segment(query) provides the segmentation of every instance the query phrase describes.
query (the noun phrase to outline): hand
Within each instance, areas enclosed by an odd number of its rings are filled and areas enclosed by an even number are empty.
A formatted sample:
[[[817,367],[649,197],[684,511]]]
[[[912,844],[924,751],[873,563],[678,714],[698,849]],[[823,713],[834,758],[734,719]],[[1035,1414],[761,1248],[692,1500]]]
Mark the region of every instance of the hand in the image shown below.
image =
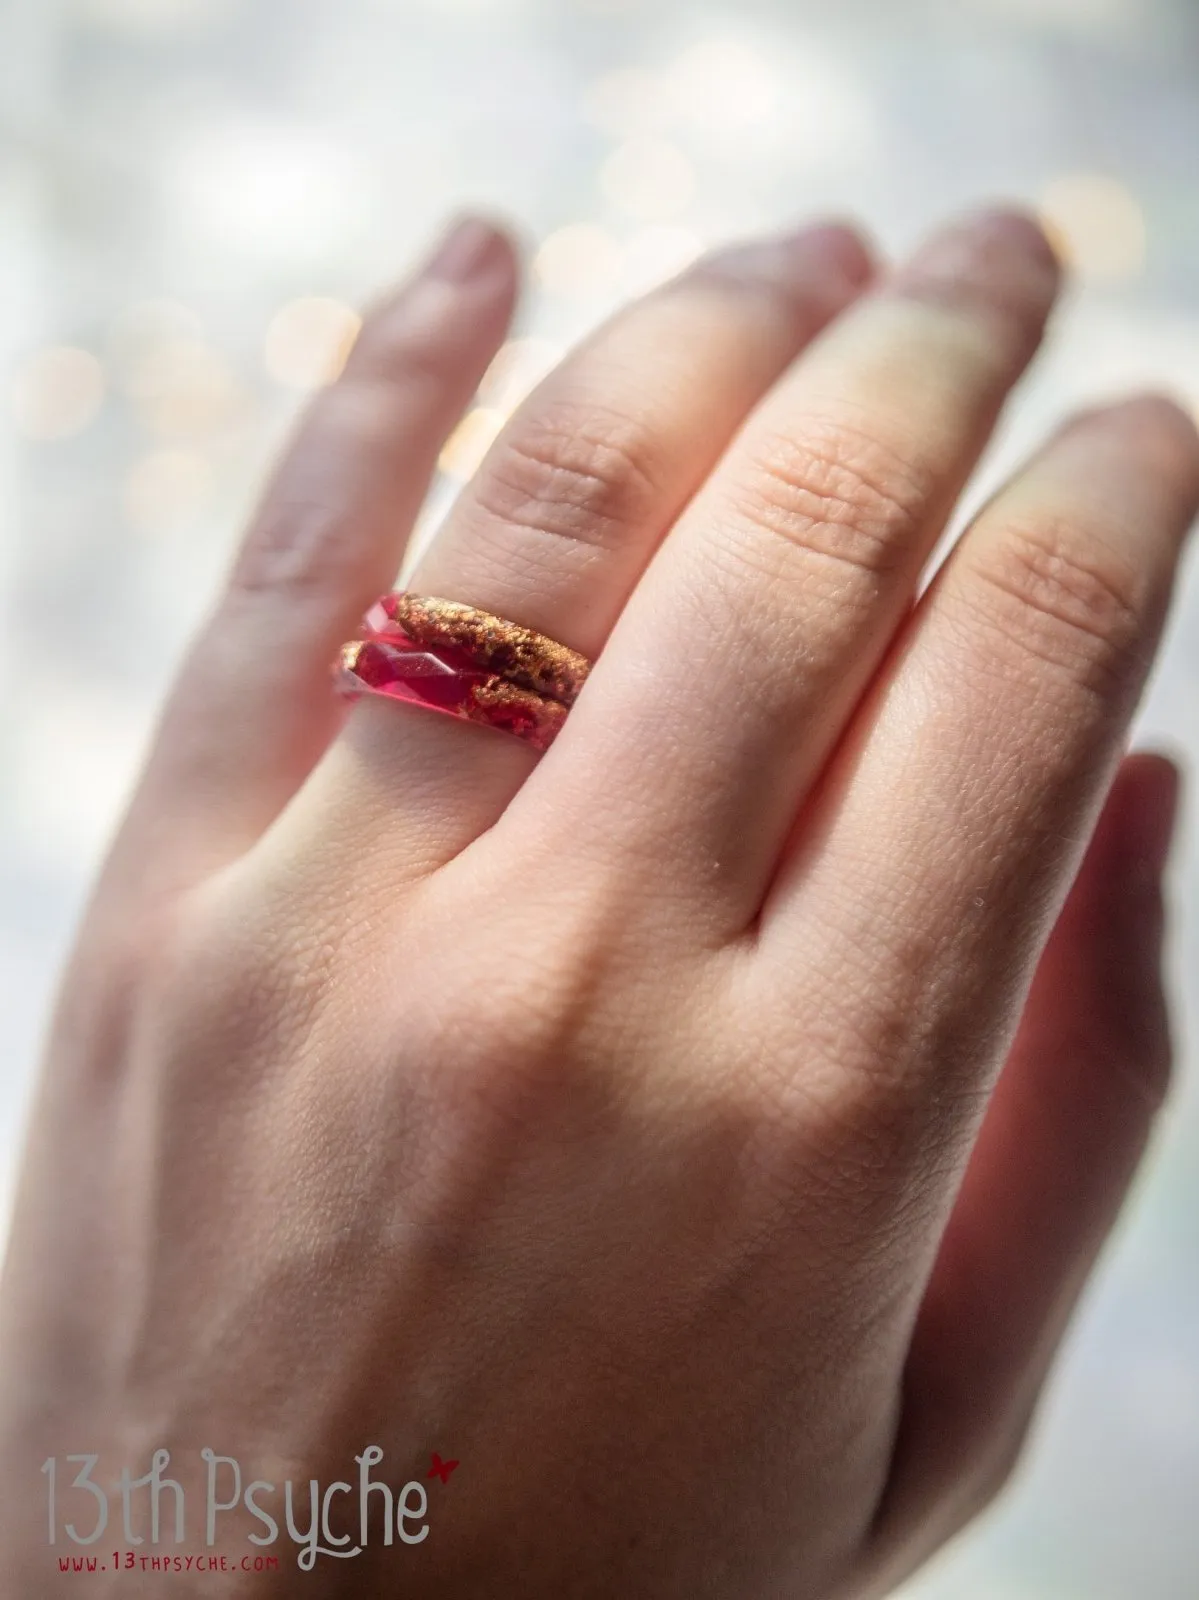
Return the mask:
[[[519,409],[409,585],[536,627],[599,660],[562,734],[543,758],[501,733],[377,701],[343,712],[329,693],[328,663],[394,570],[440,447],[503,337],[516,285],[510,246],[482,224],[466,224],[427,271],[370,318],[342,379],[318,399],[262,505],[219,604],[190,654],[71,963],[50,1046],[7,1269],[2,1319],[3,1541],[20,1595],[68,1592],[46,1544],[46,1458],[80,1532],[97,1511],[67,1477],[67,1452],[93,1452],[121,1547],[119,1473],[144,1474],[161,1446],[187,1499],[187,1539],[176,1548],[167,1499],[158,1551],[204,1551],[205,1448],[237,1462],[281,1527],[273,1545],[245,1501],[217,1519],[216,1551],[279,1557],[279,1574],[240,1577],[226,1593],[293,1593],[301,1544],[281,1524],[285,1480],[307,1527],[309,1482],[357,1481],[356,1455],[380,1446],[378,1478],[403,1495],[413,1539],[316,1557],[311,1595],[857,1597],[881,1593],[988,1500],[1010,1466],[1064,1320],[1118,1206],[1165,1085],[1168,1051],[1158,976],[1159,877],[1170,831],[1174,770],[1153,756],[1117,762],[1161,629],[1183,535],[1199,503],[1199,441],[1179,410],[1148,397],[1077,417],[990,502],[918,601],[919,574],[1047,318],[1059,275],[1044,238],[1023,216],[995,212],[949,228],[897,272],[878,274],[853,232],[831,227],[709,259],[602,327]],[[356,1500],[336,1491],[321,1545],[361,1542]],[[111,1592],[202,1592],[204,1579],[108,1576]]]

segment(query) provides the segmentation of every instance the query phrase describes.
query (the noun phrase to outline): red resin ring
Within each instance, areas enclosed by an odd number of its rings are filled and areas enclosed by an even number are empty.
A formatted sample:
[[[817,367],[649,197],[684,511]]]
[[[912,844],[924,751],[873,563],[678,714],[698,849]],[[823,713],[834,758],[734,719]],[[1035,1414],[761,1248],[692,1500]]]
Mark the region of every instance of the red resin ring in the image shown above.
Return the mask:
[[[337,690],[351,700],[368,693],[406,702],[507,731],[544,751],[565,722],[571,700],[586,674],[588,662],[565,647],[500,618],[452,603],[411,596],[388,594],[376,603],[363,621],[362,638],[344,646],[334,671]]]
[[[400,638],[434,649],[450,647],[468,658],[473,665],[516,685],[567,705],[572,705],[591,668],[587,658],[548,637],[496,615],[459,603],[397,590],[381,597],[364,620],[362,632],[365,637]]]

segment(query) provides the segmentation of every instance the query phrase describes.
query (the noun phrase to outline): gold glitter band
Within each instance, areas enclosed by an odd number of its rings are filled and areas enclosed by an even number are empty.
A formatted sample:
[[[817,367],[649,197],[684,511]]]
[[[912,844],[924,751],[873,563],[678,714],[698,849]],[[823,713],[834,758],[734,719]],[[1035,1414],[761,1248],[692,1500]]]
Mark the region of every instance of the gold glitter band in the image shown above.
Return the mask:
[[[591,667],[586,657],[548,637],[490,613],[458,602],[404,592],[394,597],[394,619],[409,637],[420,644],[456,648],[478,666],[514,686],[545,696],[567,708],[572,705]]]

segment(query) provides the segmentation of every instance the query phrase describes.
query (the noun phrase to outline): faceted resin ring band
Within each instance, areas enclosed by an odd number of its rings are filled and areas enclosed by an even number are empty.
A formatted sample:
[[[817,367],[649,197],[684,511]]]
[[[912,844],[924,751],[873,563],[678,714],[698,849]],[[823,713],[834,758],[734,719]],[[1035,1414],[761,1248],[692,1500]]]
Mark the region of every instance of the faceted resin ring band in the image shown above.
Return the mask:
[[[358,638],[343,646],[335,671],[337,690],[351,700],[368,693],[406,702],[508,731],[542,751],[548,747],[562,726],[591,666],[586,657],[545,636],[495,615],[456,602],[401,591],[384,594],[365,616]]]

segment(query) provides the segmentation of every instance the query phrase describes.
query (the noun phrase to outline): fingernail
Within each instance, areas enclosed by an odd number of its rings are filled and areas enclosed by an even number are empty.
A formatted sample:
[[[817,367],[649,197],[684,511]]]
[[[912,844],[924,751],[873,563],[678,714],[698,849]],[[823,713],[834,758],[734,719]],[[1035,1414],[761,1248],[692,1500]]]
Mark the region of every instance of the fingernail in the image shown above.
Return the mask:
[[[1076,411],[1065,425],[1067,429],[1078,426],[1119,424],[1123,430],[1137,429],[1141,434],[1180,446],[1193,458],[1199,421],[1199,415],[1192,410],[1186,396],[1180,392],[1173,394],[1162,387],[1122,395]]]
[[[466,282],[497,257],[502,248],[503,236],[493,225],[479,217],[465,216],[451,225],[426,262],[423,274],[452,282]]]
[[[859,231],[849,224],[829,221],[777,236],[734,244],[713,252],[701,260],[694,270],[701,273],[709,271],[722,276],[789,283],[814,274],[842,279],[854,286],[861,286],[874,274],[875,262],[871,249]]]
[[[1034,302],[1047,305],[1060,279],[1061,265],[1043,229],[1031,214],[1014,208],[993,208],[965,217],[934,233],[896,273],[894,282],[901,287],[973,287],[1003,301]]]

